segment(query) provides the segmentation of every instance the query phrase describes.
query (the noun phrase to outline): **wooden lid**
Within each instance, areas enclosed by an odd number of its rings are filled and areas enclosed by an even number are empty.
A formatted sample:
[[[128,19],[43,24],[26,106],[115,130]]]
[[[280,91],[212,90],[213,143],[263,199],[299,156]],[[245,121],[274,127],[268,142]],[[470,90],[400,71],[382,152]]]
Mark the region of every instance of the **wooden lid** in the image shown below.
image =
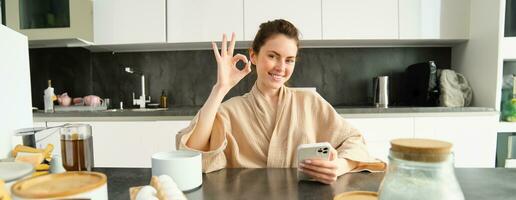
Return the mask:
[[[404,139],[395,139],[391,141],[391,153],[393,153],[395,157],[406,160],[418,161],[427,162],[439,162],[447,159],[451,151],[452,145],[451,143],[443,141],[429,139],[408,138]]]
[[[346,192],[339,194],[334,197],[334,200],[377,200],[378,198],[377,194],[376,192],[364,191],[354,191],[350,192]]]
[[[47,198],[66,197],[91,191],[106,184],[107,178],[104,174],[96,172],[81,172],[77,171],[75,172],[68,172],[57,174],[52,174],[34,177],[20,181],[14,184],[11,189],[13,194],[19,197],[26,198]]]
[[[10,197],[7,192],[5,188],[5,184],[3,180],[0,179],[0,200],[10,200]]]

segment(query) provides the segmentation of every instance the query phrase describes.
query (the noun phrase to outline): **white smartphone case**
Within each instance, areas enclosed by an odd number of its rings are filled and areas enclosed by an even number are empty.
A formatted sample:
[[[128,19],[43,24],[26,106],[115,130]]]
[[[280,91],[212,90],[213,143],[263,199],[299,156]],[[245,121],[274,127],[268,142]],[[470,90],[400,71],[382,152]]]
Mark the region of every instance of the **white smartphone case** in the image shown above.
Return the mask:
[[[330,150],[333,147],[327,142],[320,142],[322,143],[305,144],[299,145],[297,149],[297,160],[298,166],[303,160],[308,159],[316,159],[329,160]],[[313,179],[309,176],[302,172],[298,170],[297,172],[297,176],[299,181],[304,180],[308,180],[313,181]]]

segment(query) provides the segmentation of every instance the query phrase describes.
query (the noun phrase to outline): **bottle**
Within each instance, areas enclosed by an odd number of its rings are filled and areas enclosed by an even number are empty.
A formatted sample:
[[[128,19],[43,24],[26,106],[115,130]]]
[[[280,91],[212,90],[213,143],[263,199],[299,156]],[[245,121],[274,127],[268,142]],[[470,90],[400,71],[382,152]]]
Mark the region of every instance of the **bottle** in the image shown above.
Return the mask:
[[[48,89],[47,87],[44,91],[44,112],[54,112],[54,103],[53,103],[57,98],[54,93],[54,88],[51,87],[51,80],[48,80]]]
[[[514,87],[516,82],[516,76],[513,75],[513,84],[512,97],[509,101],[507,108],[508,112],[506,120],[510,122],[516,122],[516,87]]]
[[[160,99],[160,107],[163,108],[168,108],[168,99],[166,95],[164,90],[162,90],[162,93]]]

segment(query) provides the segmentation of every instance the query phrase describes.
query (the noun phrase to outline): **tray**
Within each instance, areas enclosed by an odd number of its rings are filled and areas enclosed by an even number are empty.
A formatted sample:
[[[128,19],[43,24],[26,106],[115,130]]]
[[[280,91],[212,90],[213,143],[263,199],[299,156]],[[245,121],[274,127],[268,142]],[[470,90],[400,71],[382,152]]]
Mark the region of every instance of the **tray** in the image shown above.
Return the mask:
[[[54,111],[57,112],[71,112],[76,111],[74,112],[80,111],[78,112],[87,111],[102,111],[107,110],[107,106],[103,105],[99,105],[101,106],[54,106]]]

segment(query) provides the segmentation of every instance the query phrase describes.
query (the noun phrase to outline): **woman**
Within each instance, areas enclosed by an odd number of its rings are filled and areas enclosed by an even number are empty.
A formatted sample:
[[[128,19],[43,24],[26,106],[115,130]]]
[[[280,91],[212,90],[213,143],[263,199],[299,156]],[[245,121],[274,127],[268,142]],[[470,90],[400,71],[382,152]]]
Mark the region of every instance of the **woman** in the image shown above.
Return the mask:
[[[361,134],[342,119],[329,103],[315,92],[296,90],[289,88],[284,85],[293,72],[299,45],[298,30],[290,22],[283,20],[275,20],[261,24],[258,32],[249,51],[250,61],[244,55],[238,54],[233,56],[235,44],[235,34],[233,33],[228,47],[226,34],[223,38],[220,53],[216,44],[212,43],[214,54],[217,61],[217,80],[207,100],[189,126],[178,134],[179,148],[202,152],[203,156],[203,172],[210,172],[227,167],[242,168],[283,167],[296,167],[321,183],[332,184],[338,176],[350,171],[373,170],[381,170],[385,167],[384,163],[369,156]],[[296,151],[298,145],[318,142],[329,142],[335,149],[331,149],[330,160],[305,160],[297,167]],[[243,78],[251,72],[251,64],[256,65],[257,79],[250,92],[242,96],[234,97],[222,103],[224,96]],[[241,71],[236,67],[236,62],[243,61],[246,65]]]

